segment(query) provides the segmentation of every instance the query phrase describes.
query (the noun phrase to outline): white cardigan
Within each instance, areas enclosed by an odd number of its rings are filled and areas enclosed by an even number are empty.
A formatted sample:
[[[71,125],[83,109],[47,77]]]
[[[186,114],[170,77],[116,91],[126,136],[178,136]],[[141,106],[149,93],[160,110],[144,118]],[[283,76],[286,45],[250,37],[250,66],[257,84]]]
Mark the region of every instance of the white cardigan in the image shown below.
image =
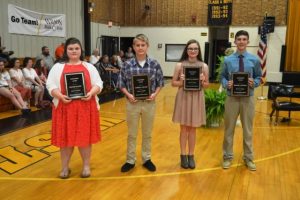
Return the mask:
[[[63,63],[56,63],[51,69],[48,76],[46,84],[46,86],[48,90],[50,95],[51,95],[53,89],[59,89],[61,92],[60,81],[64,67],[65,64]],[[90,63],[84,62],[83,61],[83,65],[88,71],[91,79],[91,83],[92,87],[96,85],[97,86],[101,89],[103,88],[103,83],[96,68],[92,65]],[[53,98],[53,103],[56,108],[57,106],[59,101],[57,98]],[[97,95],[95,95],[97,107],[99,111],[100,108]]]

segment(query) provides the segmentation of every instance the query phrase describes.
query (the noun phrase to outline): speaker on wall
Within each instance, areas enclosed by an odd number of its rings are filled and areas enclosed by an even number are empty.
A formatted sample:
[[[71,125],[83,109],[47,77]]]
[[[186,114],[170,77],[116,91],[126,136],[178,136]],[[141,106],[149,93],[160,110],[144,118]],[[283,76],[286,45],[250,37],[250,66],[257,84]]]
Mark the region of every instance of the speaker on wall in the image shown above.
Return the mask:
[[[274,32],[275,22],[275,17],[273,16],[266,16],[264,20],[264,22],[266,25],[267,29],[267,33],[272,33]]]
[[[284,68],[286,55],[286,45],[282,45],[281,49],[281,53],[280,66],[280,72],[284,72]]]

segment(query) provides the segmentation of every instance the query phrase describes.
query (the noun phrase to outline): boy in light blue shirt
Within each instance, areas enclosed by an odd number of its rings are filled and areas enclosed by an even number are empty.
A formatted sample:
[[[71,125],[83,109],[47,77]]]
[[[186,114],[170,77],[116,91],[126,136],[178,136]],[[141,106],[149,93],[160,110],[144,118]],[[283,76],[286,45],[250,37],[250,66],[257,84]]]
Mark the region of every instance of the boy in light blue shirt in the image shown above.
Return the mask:
[[[223,160],[222,167],[227,170],[231,165],[233,158],[233,144],[234,132],[238,116],[240,115],[240,117],[243,129],[243,149],[244,153],[243,158],[248,169],[252,171],[256,171],[256,166],[253,160],[253,143],[252,139],[253,133],[253,122],[255,110],[254,88],[258,87],[260,84],[262,73],[259,59],[246,51],[247,46],[249,43],[249,35],[247,31],[241,30],[236,33],[234,42],[237,48],[236,52],[225,58],[223,70],[221,76],[222,85],[227,91],[227,97],[225,103],[225,112],[224,117],[225,127],[223,145]],[[247,72],[249,75],[248,83],[249,87],[249,96],[232,96],[231,92],[233,85],[231,78],[233,72]]]

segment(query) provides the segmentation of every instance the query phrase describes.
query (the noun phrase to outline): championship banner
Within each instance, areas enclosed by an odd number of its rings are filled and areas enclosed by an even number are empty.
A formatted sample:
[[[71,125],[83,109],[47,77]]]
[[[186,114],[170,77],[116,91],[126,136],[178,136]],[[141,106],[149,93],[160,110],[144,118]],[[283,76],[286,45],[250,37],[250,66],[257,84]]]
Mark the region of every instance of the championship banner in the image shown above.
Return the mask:
[[[34,12],[8,3],[8,9],[9,33],[23,34],[30,35],[47,36],[66,37],[66,22],[64,14],[49,14]]]
[[[207,25],[214,26],[220,26],[231,25],[232,13],[232,0],[209,0],[208,3],[208,18]]]

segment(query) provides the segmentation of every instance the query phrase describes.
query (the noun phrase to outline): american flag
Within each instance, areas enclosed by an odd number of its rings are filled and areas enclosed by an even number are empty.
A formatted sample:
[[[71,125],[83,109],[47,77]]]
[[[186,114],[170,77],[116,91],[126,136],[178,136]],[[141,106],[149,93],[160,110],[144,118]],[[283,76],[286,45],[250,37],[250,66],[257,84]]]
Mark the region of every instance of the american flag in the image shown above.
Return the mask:
[[[262,26],[260,28],[260,35],[259,48],[257,53],[260,59],[261,67],[262,71],[262,75],[261,82],[263,85],[266,81],[266,61],[267,57],[266,53],[267,49],[267,28],[265,20]]]

